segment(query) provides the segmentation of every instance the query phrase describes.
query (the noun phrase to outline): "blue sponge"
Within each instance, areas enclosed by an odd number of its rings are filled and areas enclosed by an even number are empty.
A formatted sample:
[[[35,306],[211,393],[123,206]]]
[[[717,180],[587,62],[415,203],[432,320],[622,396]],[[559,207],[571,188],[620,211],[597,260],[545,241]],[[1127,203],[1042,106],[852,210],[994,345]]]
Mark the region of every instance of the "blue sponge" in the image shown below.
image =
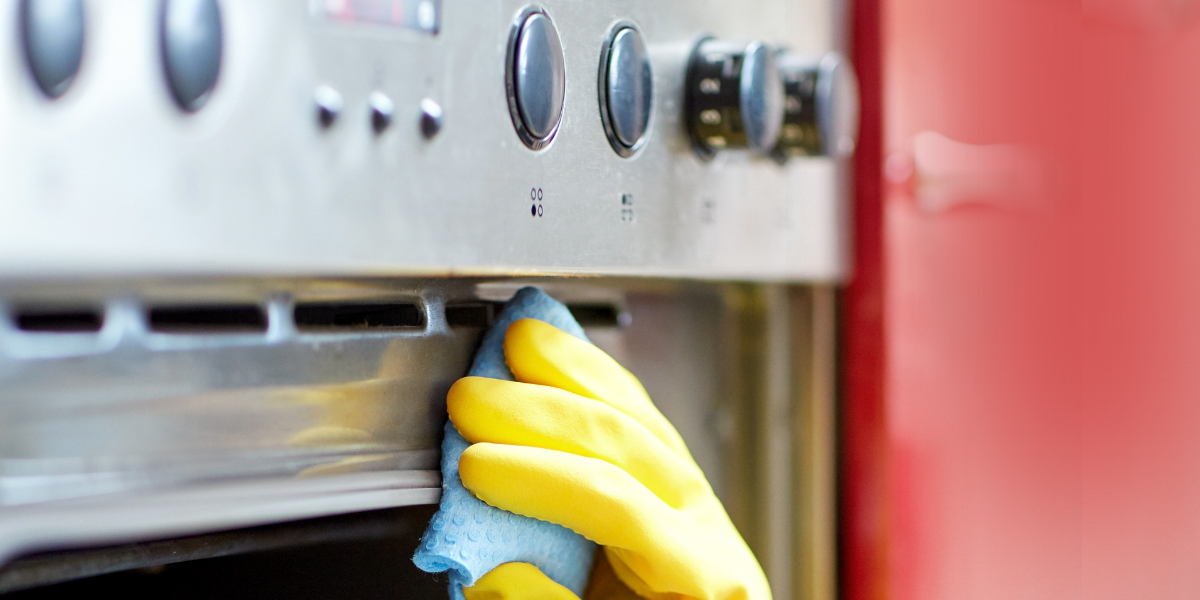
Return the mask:
[[[456,600],[463,600],[462,586],[473,586],[476,580],[500,564],[510,562],[532,563],[553,580],[582,597],[591,568],[596,545],[582,536],[562,526],[508,512],[485,504],[464,488],[458,473],[459,458],[469,444],[448,420],[442,448],[443,493],[439,510],[432,519],[413,560],[420,569],[432,573],[450,571],[450,596]],[[584,341],[589,341],[566,307],[536,288],[525,287],[505,305],[496,322],[485,336],[471,368],[469,375],[515,381],[506,363],[503,348],[504,336],[510,324],[524,318],[534,318],[548,323]]]

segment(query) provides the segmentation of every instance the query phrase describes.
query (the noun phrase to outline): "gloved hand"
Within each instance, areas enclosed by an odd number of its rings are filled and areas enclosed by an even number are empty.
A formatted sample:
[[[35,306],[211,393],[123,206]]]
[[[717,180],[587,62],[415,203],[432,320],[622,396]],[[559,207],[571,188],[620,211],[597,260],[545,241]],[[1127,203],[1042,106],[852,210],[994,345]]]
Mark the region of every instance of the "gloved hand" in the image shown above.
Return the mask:
[[[545,576],[537,567],[527,563],[514,562],[500,565],[479,579],[474,586],[463,589],[466,600],[578,600],[574,593]]]
[[[771,596],[765,576],[673,427],[656,409],[637,379],[601,350],[540,321],[528,319],[515,322],[506,333],[505,356],[517,382],[470,377],[459,380],[447,395],[450,419],[472,445],[463,455],[458,468],[464,485],[483,501],[495,507],[566,526],[601,545],[613,573],[638,596],[647,600],[690,598],[702,600],[769,600]],[[508,570],[504,564],[464,591],[469,600],[524,600],[564,597],[548,595],[554,583],[535,569]]]

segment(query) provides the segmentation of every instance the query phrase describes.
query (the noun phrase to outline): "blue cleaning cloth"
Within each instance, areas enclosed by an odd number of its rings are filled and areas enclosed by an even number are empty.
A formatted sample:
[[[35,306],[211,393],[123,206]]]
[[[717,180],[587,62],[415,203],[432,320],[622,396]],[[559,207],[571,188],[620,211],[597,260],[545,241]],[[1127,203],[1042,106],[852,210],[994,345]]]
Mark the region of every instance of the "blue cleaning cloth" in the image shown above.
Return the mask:
[[[418,568],[431,573],[450,571],[450,595],[455,600],[463,600],[462,586],[473,586],[476,580],[500,564],[511,562],[532,563],[551,579],[582,597],[592,564],[596,545],[582,536],[562,526],[519,515],[490,506],[478,499],[464,487],[458,473],[459,458],[469,445],[449,420],[446,424],[442,452],[443,492],[439,509],[432,520],[413,559]],[[515,381],[506,363],[503,348],[504,336],[510,324],[524,318],[534,318],[548,323],[584,341],[589,341],[566,307],[536,288],[527,287],[522,289],[505,305],[493,327],[486,333],[469,375]]]

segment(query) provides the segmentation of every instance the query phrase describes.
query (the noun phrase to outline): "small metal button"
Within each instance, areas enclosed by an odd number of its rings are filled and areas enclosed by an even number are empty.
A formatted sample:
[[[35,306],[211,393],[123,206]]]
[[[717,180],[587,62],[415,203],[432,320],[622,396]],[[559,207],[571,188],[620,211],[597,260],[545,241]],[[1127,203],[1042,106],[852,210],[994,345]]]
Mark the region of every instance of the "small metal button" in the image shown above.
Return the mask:
[[[442,108],[436,102],[428,98],[424,98],[420,104],[421,109],[420,128],[421,132],[424,138],[431,139],[439,133],[442,126],[443,114]]]
[[[324,85],[317,87],[314,93],[314,100],[316,105],[318,121],[323,128],[329,128],[335,123],[343,108],[343,99],[340,93],[331,87]]]
[[[217,81],[221,66],[223,38],[220,10],[216,0],[162,0],[161,33],[162,56],[167,79],[174,99],[181,108],[188,111],[196,111],[204,105]]]
[[[640,147],[648,127],[652,108],[652,94],[653,80],[648,53],[644,39],[640,32],[631,25],[618,25],[603,54],[600,86],[602,117],[611,145],[621,156],[630,156]]]
[[[527,145],[536,149],[547,145],[557,131],[561,119],[565,94],[565,63],[561,42],[555,26],[546,14],[536,10],[526,12],[510,41],[510,63],[508,67],[509,98],[510,108],[519,134]]]
[[[51,98],[60,97],[70,86],[80,67],[84,42],[84,10],[82,0],[23,0],[20,5],[19,19],[25,55],[31,74],[42,91]]]
[[[391,123],[395,110],[394,102],[386,95],[377,91],[370,94],[368,101],[371,113],[371,123],[373,131],[377,134],[383,133]]]

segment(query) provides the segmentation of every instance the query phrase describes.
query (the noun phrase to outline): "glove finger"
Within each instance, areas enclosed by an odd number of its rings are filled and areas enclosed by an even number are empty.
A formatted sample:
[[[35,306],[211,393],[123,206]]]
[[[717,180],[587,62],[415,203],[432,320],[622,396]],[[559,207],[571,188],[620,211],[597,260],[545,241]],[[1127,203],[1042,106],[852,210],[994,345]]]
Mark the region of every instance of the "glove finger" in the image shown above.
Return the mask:
[[[460,476],[465,487],[486,503],[497,508],[564,526],[601,545],[626,548],[645,555],[667,555],[671,544],[675,543],[668,532],[677,531],[675,511],[668,508],[655,495],[624,471],[605,461],[545,449],[484,443],[471,445],[463,454],[459,464]]]
[[[587,600],[644,600],[622,581],[615,573],[608,557],[608,550],[603,548],[596,552],[593,566],[583,598]]]
[[[468,376],[456,382],[448,394],[447,403],[450,418],[462,435],[469,441],[543,448],[603,460],[624,470],[671,507],[682,508],[687,498],[708,497],[710,490],[701,472],[691,461],[683,460],[635,419],[606,404],[552,387]]]
[[[637,420],[680,456],[690,457],[682,438],[653,404],[640,382],[603,351],[548,324],[534,319],[523,319],[512,323],[506,332],[504,348],[508,365],[518,381],[560,388],[585,397],[601,401]]]
[[[480,578],[473,587],[463,587],[463,594],[466,600],[579,600],[578,596],[563,586],[555,582],[541,572],[536,566],[526,563],[513,562],[501,564]]]

